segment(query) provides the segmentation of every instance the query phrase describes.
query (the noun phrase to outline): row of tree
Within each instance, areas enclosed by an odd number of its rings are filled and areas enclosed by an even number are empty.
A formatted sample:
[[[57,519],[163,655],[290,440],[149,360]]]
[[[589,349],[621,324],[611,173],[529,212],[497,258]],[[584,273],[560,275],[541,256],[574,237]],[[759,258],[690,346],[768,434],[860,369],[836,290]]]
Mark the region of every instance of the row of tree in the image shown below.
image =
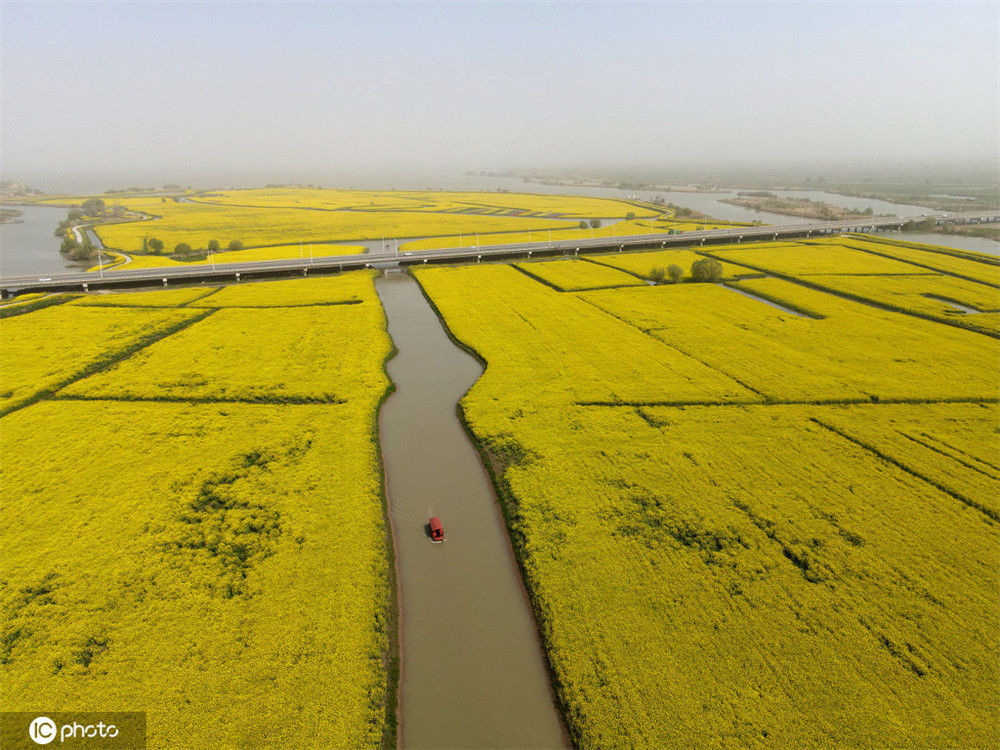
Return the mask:
[[[205,248],[194,249],[189,243],[183,242],[176,244],[171,255],[180,259],[188,258],[192,256],[205,257],[209,254],[223,252],[221,244],[217,239],[210,239]],[[163,240],[155,237],[144,237],[142,253],[158,255],[163,254],[165,247]],[[244,249],[244,244],[239,240],[231,240],[226,247],[224,251],[238,251]]]
[[[691,267],[690,282],[707,282],[714,283],[721,280],[723,273],[722,263],[714,259],[705,257],[693,262]],[[672,283],[677,283],[683,280],[684,274],[683,269],[674,263],[665,268],[655,267],[649,271],[648,278],[658,284],[668,281]]]

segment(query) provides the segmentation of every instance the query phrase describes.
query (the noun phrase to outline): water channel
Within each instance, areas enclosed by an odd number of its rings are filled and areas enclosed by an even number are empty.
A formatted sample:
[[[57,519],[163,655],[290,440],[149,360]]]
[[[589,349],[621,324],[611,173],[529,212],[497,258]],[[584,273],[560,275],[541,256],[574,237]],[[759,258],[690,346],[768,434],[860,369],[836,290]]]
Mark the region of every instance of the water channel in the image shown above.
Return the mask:
[[[66,218],[68,209],[48,206],[14,206],[1,206],[15,210],[21,213],[15,222],[0,224],[0,275],[9,276],[37,274],[41,275],[77,271],[94,264],[74,262],[66,259],[59,251],[61,240],[53,234],[60,221]]]
[[[489,476],[457,417],[455,404],[483,372],[478,362],[451,342],[413,277],[395,271],[377,280],[376,288],[388,317],[388,329],[398,351],[387,367],[397,391],[384,402],[379,421],[389,512],[395,543],[399,596],[401,659],[399,718],[401,745],[408,748],[562,748],[568,745],[554,699],[536,627]],[[447,535],[444,543],[432,543],[426,529],[430,516],[440,517]]]

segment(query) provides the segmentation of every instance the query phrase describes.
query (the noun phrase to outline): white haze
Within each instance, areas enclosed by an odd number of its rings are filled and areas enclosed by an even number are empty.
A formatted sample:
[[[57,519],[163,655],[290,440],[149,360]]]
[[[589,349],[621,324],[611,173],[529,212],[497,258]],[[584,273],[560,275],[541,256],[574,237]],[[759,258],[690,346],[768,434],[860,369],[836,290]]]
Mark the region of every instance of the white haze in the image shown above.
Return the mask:
[[[365,186],[428,182],[463,171],[590,165],[604,167],[902,163],[996,165],[998,152],[998,4],[992,3],[423,4],[262,3],[258,4],[4,3],[2,7],[2,176],[49,189],[97,190],[117,186],[161,183],[240,185],[290,181]]]

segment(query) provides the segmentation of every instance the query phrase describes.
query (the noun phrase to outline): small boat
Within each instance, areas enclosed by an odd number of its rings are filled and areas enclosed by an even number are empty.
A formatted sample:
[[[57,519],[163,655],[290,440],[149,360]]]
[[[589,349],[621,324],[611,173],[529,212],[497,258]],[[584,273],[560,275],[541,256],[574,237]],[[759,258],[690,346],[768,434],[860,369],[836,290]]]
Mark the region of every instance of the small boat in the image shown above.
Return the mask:
[[[431,517],[428,525],[430,533],[431,540],[435,542],[444,542],[444,531],[442,523],[438,517]]]

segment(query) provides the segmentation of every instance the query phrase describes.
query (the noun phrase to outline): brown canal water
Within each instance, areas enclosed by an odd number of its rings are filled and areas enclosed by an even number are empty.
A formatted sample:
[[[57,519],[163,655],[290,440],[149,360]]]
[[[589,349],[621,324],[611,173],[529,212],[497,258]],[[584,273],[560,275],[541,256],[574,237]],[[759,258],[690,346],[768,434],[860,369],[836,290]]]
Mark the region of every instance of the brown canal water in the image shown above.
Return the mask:
[[[375,284],[388,318],[388,330],[399,352],[386,367],[397,389],[382,406],[379,422],[389,513],[394,535],[399,593],[401,656],[399,723],[401,745],[405,748],[564,748],[569,746],[557,711],[538,634],[492,485],[479,456],[457,417],[456,404],[483,372],[478,362],[451,342],[413,277],[398,271],[379,278]],[[432,543],[426,528],[431,516],[439,516],[445,529],[446,542]]]

